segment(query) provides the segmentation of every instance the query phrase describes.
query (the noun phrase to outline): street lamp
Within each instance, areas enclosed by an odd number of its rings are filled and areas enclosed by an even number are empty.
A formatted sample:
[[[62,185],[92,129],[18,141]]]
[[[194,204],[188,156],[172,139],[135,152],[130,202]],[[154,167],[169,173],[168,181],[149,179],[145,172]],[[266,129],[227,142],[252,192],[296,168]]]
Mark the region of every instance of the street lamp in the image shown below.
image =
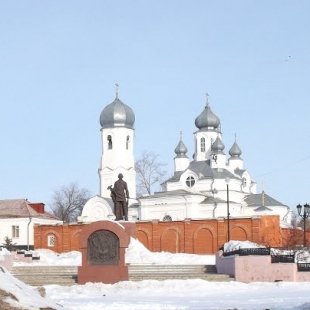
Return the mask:
[[[303,213],[300,211],[302,211],[302,207],[299,203],[297,206],[298,214],[303,218],[303,222],[304,228],[303,226],[304,233],[303,242],[303,246],[306,247],[306,220],[310,215],[310,205],[306,203],[304,206]]]
[[[227,230],[228,230],[227,234],[228,242],[230,241],[230,218],[229,201],[229,185],[230,179],[228,176],[225,180],[226,184],[227,196]]]

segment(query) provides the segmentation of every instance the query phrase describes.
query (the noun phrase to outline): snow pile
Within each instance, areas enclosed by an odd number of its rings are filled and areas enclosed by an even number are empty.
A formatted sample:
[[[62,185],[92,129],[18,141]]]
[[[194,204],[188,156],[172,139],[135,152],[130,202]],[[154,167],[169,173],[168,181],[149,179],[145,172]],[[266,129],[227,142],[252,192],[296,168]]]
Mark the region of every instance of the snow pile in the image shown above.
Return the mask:
[[[256,243],[254,243],[250,241],[240,241],[232,240],[224,244],[224,252],[229,252],[237,250],[241,248],[265,248],[265,246],[260,245]]]
[[[34,257],[36,255],[40,257],[40,259],[34,261],[30,264],[41,265],[46,265],[57,266],[61,265],[66,266],[64,265],[80,266],[82,263],[82,257],[81,252],[77,251],[73,251],[65,253],[60,253],[60,254],[48,249],[39,249],[34,252],[33,253]],[[29,265],[29,263],[20,261],[15,261],[14,264],[15,266],[28,265]]]
[[[310,309],[309,298],[310,282],[299,283],[289,282],[271,283],[261,282],[246,284],[233,281],[225,282],[211,282],[200,279],[154,281],[156,280],[132,281],[125,281],[114,284],[94,283],[87,283],[83,285],[62,286],[56,285],[45,285],[46,296],[45,300],[40,296],[35,288],[21,282],[8,273],[0,271],[0,289],[15,295],[18,301],[14,300],[10,297],[3,297],[13,306],[29,310],[49,309],[64,310],[83,310],[87,309],[96,310],[104,309],[109,310],[123,309],[130,310],[152,310],[227,309],[237,309],[250,310],[254,309],[293,310]],[[210,257],[214,262],[214,255],[174,254],[164,252],[158,253],[153,253],[147,250],[138,240],[132,239],[126,254],[126,263],[183,264],[211,264]],[[35,251],[41,256],[41,264],[60,265],[77,265],[81,263],[81,253],[75,251],[67,253],[58,254],[50,250],[42,250]],[[223,246],[228,250],[233,250],[241,248],[253,248],[261,246],[248,241],[231,241]],[[38,264],[35,260],[32,264]]]
[[[2,300],[9,304],[13,307],[19,307],[23,309],[31,309],[36,310],[45,308],[59,310],[64,308],[60,307],[48,299],[41,297],[36,288],[28,285],[20,281],[11,275],[6,269],[1,267],[0,270],[0,289],[6,292],[11,294],[11,296],[8,294],[4,294],[8,296],[6,297],[1,296]]]
[[[176,253],[176,254],[165,252],[159,252],[155,253],[150,251],[140,242],[137,239],[131,238],[131,241],[127,250],[125,258],[127,264],[168,264],[173,265],[188,264],[195,265],[193,264],[202,265],[215,264],[215,255],[201,255],[181,253]]]
[[[126,250],[125,261],[128,264],[177,264],[175,265],[184,264],[192,264],[202,265],[215,264],[215,255],[200,255],[180,253],[175,254],[166,252],[159,252],[155,253],[150,251],[140,242],[132,237],[129,246]],[[47,249],[38,249],[33,253],[40,256],[40,260],[33,261],[31,264],[40,265],[63,265],[80,266],[82,263],[82,254],[78,251],[73,251],[59,254]],[[30,263],[19,261],[21,262],[14,262],[15,267],[16,266],[28,265]]]
[[[4,256],[7,255],[11,255],[11,253],[5,248],[1,248],[0,253],[0,261],[4,261],[5,260]]]

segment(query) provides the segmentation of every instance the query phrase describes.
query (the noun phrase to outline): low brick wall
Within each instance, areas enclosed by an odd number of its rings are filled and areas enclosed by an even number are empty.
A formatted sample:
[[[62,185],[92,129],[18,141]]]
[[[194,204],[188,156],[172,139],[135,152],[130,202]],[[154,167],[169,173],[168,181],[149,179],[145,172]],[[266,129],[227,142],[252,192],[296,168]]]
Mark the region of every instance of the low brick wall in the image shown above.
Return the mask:
[[[278,281],[299,282],[303,282],[310,281],[310,272],[298,272],[297,267],[297,263],[271,263],[271,256],[238,256],[238,255],[223,257],[221,251],[219,251],[216,256],[216,262],[217,272],[223,274],[228,274],[234,277],[236,281],[245,283],[256,282],[274,282]]]
[[[139,221],[135,223],[136,231],[136,238],[148,249],[153,252],[160,252],[162,251],[174,253],[205,254],[215,254],[218,250],[227,240],[227,220],[223,218],[218,219],[200,220],[185,219],[184,221],[176,221],[162,222],[157,220],[149,221]],[[281,246],[281,230],[279,224],[279,216],[256,216],[254,217],[230,219],[230,239],[242,241],[248,240],[253,242],[275,247]],[[79,237],[82,227],[90,224],[66,224],[62,225],[46,225],[34,226],[34,249],[47,248],[59,253],[72,251],[74,250],[79,251]],[[52,245],[48,243],[48,239],[52,237],[53,241]]]
[[[0,257],[4,259],[0,260],[0,265],[5,268],[9,271],[12,269],[13,263],[14,258],[13,255],[9,254],[7,255],[3,255]]]

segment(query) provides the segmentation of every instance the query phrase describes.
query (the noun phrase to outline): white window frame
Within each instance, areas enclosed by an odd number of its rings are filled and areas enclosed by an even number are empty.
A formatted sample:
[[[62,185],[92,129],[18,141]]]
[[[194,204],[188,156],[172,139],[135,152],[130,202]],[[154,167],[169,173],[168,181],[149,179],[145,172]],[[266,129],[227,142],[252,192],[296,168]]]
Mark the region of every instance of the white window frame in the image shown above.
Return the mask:
[[[195,177],[191,176],[188,176],[185,181],[187,187],[191,188],[192,187],[195,185],[196,181]]]
[[[200,141],[201,143],[201,152],[205,152],[205,139],[203,136]]]
[[[12,225],[12,238],[16,238],[15,239],[20,237],[20,232],[19,234],[20,228],[19,230],[19,225]]]
[[[47,236],[47,243],[48,247],[54,247],[55,245],[55,239],[56,239],[55,235],[51,235],[53,234]]]

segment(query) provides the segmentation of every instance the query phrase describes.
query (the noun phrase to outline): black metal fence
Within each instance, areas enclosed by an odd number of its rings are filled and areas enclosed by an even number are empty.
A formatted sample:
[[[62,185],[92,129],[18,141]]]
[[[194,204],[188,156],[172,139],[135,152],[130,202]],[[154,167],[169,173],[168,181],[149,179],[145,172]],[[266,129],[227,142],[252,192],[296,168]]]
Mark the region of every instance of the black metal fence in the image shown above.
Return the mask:
[[[271,255],[271,262],[274,263],[294,263],[295,261],[295,255]]]
[[[310,272],[310,263],[306,262],[310,258],[309,249],[299,249],[277,248],[240,248],[233,251],[223,251],[223,256],[226,257],[236,255],[243,256],[258,255],[262,256],[271,255],[271,263],[293,263],[297,262],[297,267],[298,271],[303,272]]]
[[[302,271],[305,272],[303,271],[309,272],[310,270],[310,263],[297,263],[297,265],[298,271]]]
[[[270,248],[241,248],[236,250],[227,252],[223,252],[223,256],[228,256],[237,255],[241,256],[258,255],[270,255]]]
[[[270,255],[270,248],[241,248],[240,250],[240,254],[238,255],[242,256],[257,255],[263,256],[261,255]]]

